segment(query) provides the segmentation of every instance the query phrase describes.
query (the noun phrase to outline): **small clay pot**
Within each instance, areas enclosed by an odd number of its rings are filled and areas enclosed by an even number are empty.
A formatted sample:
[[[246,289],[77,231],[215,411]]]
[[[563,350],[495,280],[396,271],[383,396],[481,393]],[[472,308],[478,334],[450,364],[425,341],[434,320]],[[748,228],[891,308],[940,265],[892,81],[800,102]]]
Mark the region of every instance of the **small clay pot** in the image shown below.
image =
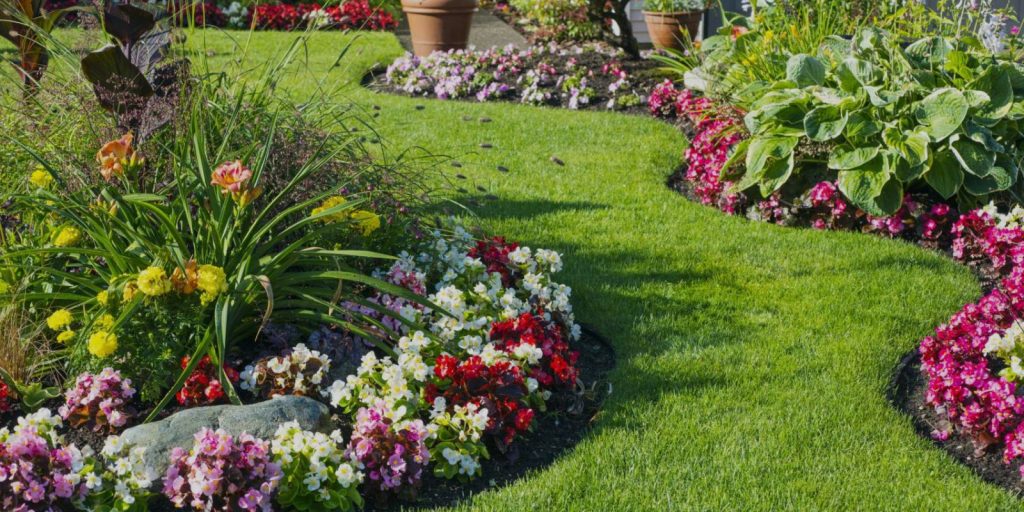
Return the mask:
[[[682,28],[686,28],[691,38],[696,38],[704,15],[704,11],[674,12],[655,12],[643,10],[648,32],[654,46],[659,49],[669,49],[684,50],[684,45]]]
[[[477,0],[402,0],[401,4],[409,24],[414,53],[418,56],[426,56],[435,51],[446,51],[452,49],[464,49],[467,45],[473,13],[477,10]]]

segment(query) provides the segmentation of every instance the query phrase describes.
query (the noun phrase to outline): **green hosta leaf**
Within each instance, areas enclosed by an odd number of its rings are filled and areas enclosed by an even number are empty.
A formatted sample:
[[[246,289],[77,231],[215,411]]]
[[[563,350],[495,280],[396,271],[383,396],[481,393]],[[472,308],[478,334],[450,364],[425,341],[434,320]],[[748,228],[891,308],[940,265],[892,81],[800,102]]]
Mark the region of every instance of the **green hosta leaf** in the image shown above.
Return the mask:
[[[905,51],[907,55],[911,57],[921,65],[940,65],[947,61],[947,57],[951,54],[953,48],[944,38],[935,36],[923,39],[917,41],[908,46]]]
[[[855,96],[840,90],[826,87],[816,87],[811,92],[812,96],[818,101],[827,105],[838,106],[842,104],[847,104],[852,98],[855,102],[856,100]]]
[[[883,125],[867,114],[859,112],[854,112],[848,116],[845,132],[845,137],[856,143],[862,143],[882,131]]]
[[[959,139],[952,142],[950,146],[954,155],[965,171],[976,176],[981,177],[987,176],[995,164],[995,153],[988,151],[982,145],[970,140],[964,139]]]
[[[909,183],[920,178],[928,167],[926,162],[915,166],[911,166],[908,161],[902,158],[897,158],[894,168],[894,175],[903,183]]]
[[[1014,176],[1009,169],[999,166],[994,166],[986,177],[980,177],[969,174],[965,175],[963,186],[970,194],[977,196],[982,196],[1009,189],[1015,182]]]
[[[791,154],[799,139],[795,137],[756,137],[752,139],[747,151],[746,158],[747,174],[759,179],[772,160],[780,160],[788,158]]]
[[[1002,67],[991,67],[972,84],[973,89],[979,90],[988,94],[990,101],[982,105],[976,116],[983,124],[992,124],[1005,117],[1010,111],[1014,98],[1013,88],[1009,73]]]
[[[771,104],[749,113],[745,116],[744,121],[747,128],[752,134],[759,134],[771,130],[774,135],[784,135],[803,136],[803,122],[806,112],[802,107],[795,104]],[[794,131],[797,133],[789,133]]]
[[[766,197],[783,186],[792,174],[795,163],[794,155],[791,151],[787,158],[772,160],[765,166],[760,178],[760,191],[762,196]]]
[[[968,90],[963,92],[970,108],[979,108],[991,101],[991,99],[988,94],[982,91],[974,90]]]
[[[903,93],[899,91],[891,91],[883,90],[879,87],[875,86],[866,86],[862,89],[867,92],[870,102],[875,106],[880,108],[885,107],[899,100],[903,95]]]
[[[819,60],[814,57],[804,54],[799,54],[791,57],[787,64],[786,78],[791,81],[795,82],[797,86],[802,88],[814,85],[823,85],[826,73],[826,66]]]
[[[822,106],[816,108],[808,113],[804,120],[804,128],[807,135],[811,140],[822,142],[832,140],[842,134],[847,122],[847,118],[838,107],[832,106]]]
[[[848,92],[854,93],[864,86],[870,85],[876,80],[876,74],[874,66],[870,62],[851,57],[844,60],[839,66],[836,71],[841,88]]]
[[[964,132],[969,139],[981,144],[989,151],[997,153],[1001,153],[1005,151],[1004,146],[996,141],[995,137],[990,129],[976,124],[969,120],[964,124]]]
[[[877,157],[881,148],[877,146],[859,147],[854,147],[846,145],[842,145],[835,148],[829,158],[828,167],[835,170],[848,170],[858,168],[863,166]]]
[[[964,180],[964,174],[960,164],[950,150],[943,150],[935,153],[930,167],[924,176],[926,182],[936,190],[942,197],[947,199],[956,194]]]
[[[963,123],[967,115],[969,106],[963,94],[958,90],[951,88],[944,88],[935,91],[917,104],[915,111],[916,118],[925,128],[925,132],[936,142],[945,139],[955,132]]]
[[[838,36],[827,36],[818,49],[818,56],[824,60],[838,61],[850,56],[852,52],[852,41]]]
[[[736,164],[744,160],[746,156],[750,143],[751,139],[745,139],[732,146],[729,151],[727,160],[723,164],[719,172],[720,178],[726,181],[731,181],[736,180],[742,177],[742,168],[739,168]]]
[[[1024,96],[1024,65],[1014,62],[1007,65],[1005,69],[1010,80],[1012,89],[1015,96],[1020,97]]]
[[[888,128],[883,133],[883,139],[888,147],[895,151],[902,159],[906,160],[910,167],[914,167],[926,162],[928,155],[928,147],[930,139],[927,134],[921,132],[905,131],[900,131],[896,128]]]
[[[856,205],[867,212],[876,215],[885,215],[893,213],[898,209],[902,199],[902,188],[899,182],[893,178],[887,170],[882,156],[878,156],[858,169],[845,170],[838,173],[838,184],[841,191]]]
[[[946,71],[954,74],[965,80],[971,80],[974,76],[973,68],[970,55],[965,52],[957,50],[949,51],[944,67]]]

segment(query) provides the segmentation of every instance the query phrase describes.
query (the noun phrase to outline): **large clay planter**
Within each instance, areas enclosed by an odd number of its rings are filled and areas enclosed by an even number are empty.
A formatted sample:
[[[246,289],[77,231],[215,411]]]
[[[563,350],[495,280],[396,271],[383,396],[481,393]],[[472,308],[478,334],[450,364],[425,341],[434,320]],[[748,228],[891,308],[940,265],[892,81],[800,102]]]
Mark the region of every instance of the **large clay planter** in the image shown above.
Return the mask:
[[[477,0],[402,0],[401,3],[409,24],[414,53],[419,56],[425,56],[437,50],[463,49],[467,46],[472,16],[477,9]]]
[[[684,12],[661,12],[643,11],[649,35],[654,46],[659,49],[673,49],[680,50],[684,49],[683,35],[681,29],[685,27],[692,38],[697,36],[704,13],[700,11]]]

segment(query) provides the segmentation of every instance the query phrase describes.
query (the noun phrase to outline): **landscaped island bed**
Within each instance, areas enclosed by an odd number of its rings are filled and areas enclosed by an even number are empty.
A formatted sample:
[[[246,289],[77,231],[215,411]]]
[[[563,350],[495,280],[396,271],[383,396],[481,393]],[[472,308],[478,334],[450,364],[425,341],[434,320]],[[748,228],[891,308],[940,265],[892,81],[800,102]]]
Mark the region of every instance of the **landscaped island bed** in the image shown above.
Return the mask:
[[[1015,509],[1019,499],[980,478],[1018,488],[1014,378],[1020,215],[1009,206],[1016,183],[987,177],[1015,176],[1017,69],[982,44],[888,39],[887,32],[832,28],[801,38],[772,24],[800,19],[802,11],[768,12],[726,30],[668,73],[600,51],[570,63],[573,46],[542,50],[502,95],[471,75],[449,89],[434,76],[422,89],[391,96],[357,87],[374,65],[415,68],[389,34],[253,34],[193,31],[186,42],[192,80],[174,115],[127,101],[112,109],[104,78],[92,75],[95,89],[75,76],[79,56],[95,48],[80,31],[57,33],[79,51],[56,57],[34,97],[43,102],[71,95],[78,101],[2,114],[19,141],[2,147],[15,201],[6,206],[3,282],[16,302],[5,319],[11,350],[0,366],[8,369],[5,458],[50,458],[49,494],[30,486],[0,491],[26,503],[111,503],[141,510],[204,505],[259,509],[432,506],[481,509],[772,509]],[[881,67],[903,51],[915,81],[927,67],[944,81],[898,94],[870,66]],[[571,112],[586,96],[593,111],[623,105],[608,86],[627,79],[628,112],[667,116],[670,123],[612,112]],[[903,364],[895,395],[916,418],[908,417],[886,400],[894,366],[919,350],[926,374]],[[481,55],[501,66],[531,52],[466,53],[433,68],[455,70]],[[934,179],[931,157],[948,152],[964,181]],[[856,150],[866,165],[881,154],[886,181],[857,180]],[[873,119],[900,123],[897,131],[847,133]],[[664,184],[668,175],[687,196],[733,215],[684,200]],[[815,36],[856,57],[817,52]],[[328,97],[310,92],[329,83],[350,84]],[[162,101],[176,101],[176,91],[153,79]],[[754,56],[770,62],[736,68],[729,62]],[[741,95],[700,84],[748,85]],[[476,204],[472,215],[450,218],[460,204]],[[461,97],[469,101],[428,101],[422,96]],[[13,87],[5,101],[21,102],[23,92]]]

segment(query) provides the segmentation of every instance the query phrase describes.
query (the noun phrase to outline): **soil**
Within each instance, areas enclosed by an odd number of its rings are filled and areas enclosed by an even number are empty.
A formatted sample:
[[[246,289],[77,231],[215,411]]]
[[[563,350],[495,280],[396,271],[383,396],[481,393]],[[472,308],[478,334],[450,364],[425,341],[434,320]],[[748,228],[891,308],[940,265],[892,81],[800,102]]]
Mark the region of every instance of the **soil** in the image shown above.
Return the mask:
[[[592,75],[587,78],[589,87],[596,92],[587,105],[581,105],[579,110],[607,110],[605,106],[609,100],[607,93],[609,85],[616,81],[615,77],[609,74],[602,73],[602,66],[615,62],[626,72],[633,91],[642,96],[646,97],[654,87],[664,79],[657,63],[648,59],[634,59],[614,57],[589,49],[578,55],[573,55],[577,62],[577,66],[592,70]],[[369,71],[362,81],[363,86],[376,91],[402,96],[411,96],[405,92],[386,83],[385,79],[386,67],[377,66]],[[525,69],[535,68],[537,64],[543,62],[555,66],[559,71],[563,71],[561,60],[550,56],[527,59]],[[567,99],[562,97],[563,93],[551,85],[539,89],[552,93],[552,97],[547,106],[562,107]],[[623,108],[617,108],[615,112],[650,117],[646,104],[638,104]],[[508,84],[512,88],[504,97],[487,101],[491,102],[508,102],[519,103],[519,94],[514,84]],[[473,98],[460,98],[459,101],[478,102]],[[423,97],[429,99],[432,95]]]
[[[948,420],[925,402],[925,396],[927,389],[927,380],[920,367],[919,356],[916,349],[906,354],[895,370],[887,391],[887,397],[896,408],[911,417],[917,433],[948,453],[955,461],[968,467],[984,480],[1005,489],[1018,496],[1024,495],[1024,481],[1021,477],[1020,469],[1023,463],[1018,461],[1005,463],[1002,456],[1002,451],[998,449],[977,450],[973,441],[970,437],[954,431],[946,441],[941,441],[932,437],[932,431],[948,431]]]

